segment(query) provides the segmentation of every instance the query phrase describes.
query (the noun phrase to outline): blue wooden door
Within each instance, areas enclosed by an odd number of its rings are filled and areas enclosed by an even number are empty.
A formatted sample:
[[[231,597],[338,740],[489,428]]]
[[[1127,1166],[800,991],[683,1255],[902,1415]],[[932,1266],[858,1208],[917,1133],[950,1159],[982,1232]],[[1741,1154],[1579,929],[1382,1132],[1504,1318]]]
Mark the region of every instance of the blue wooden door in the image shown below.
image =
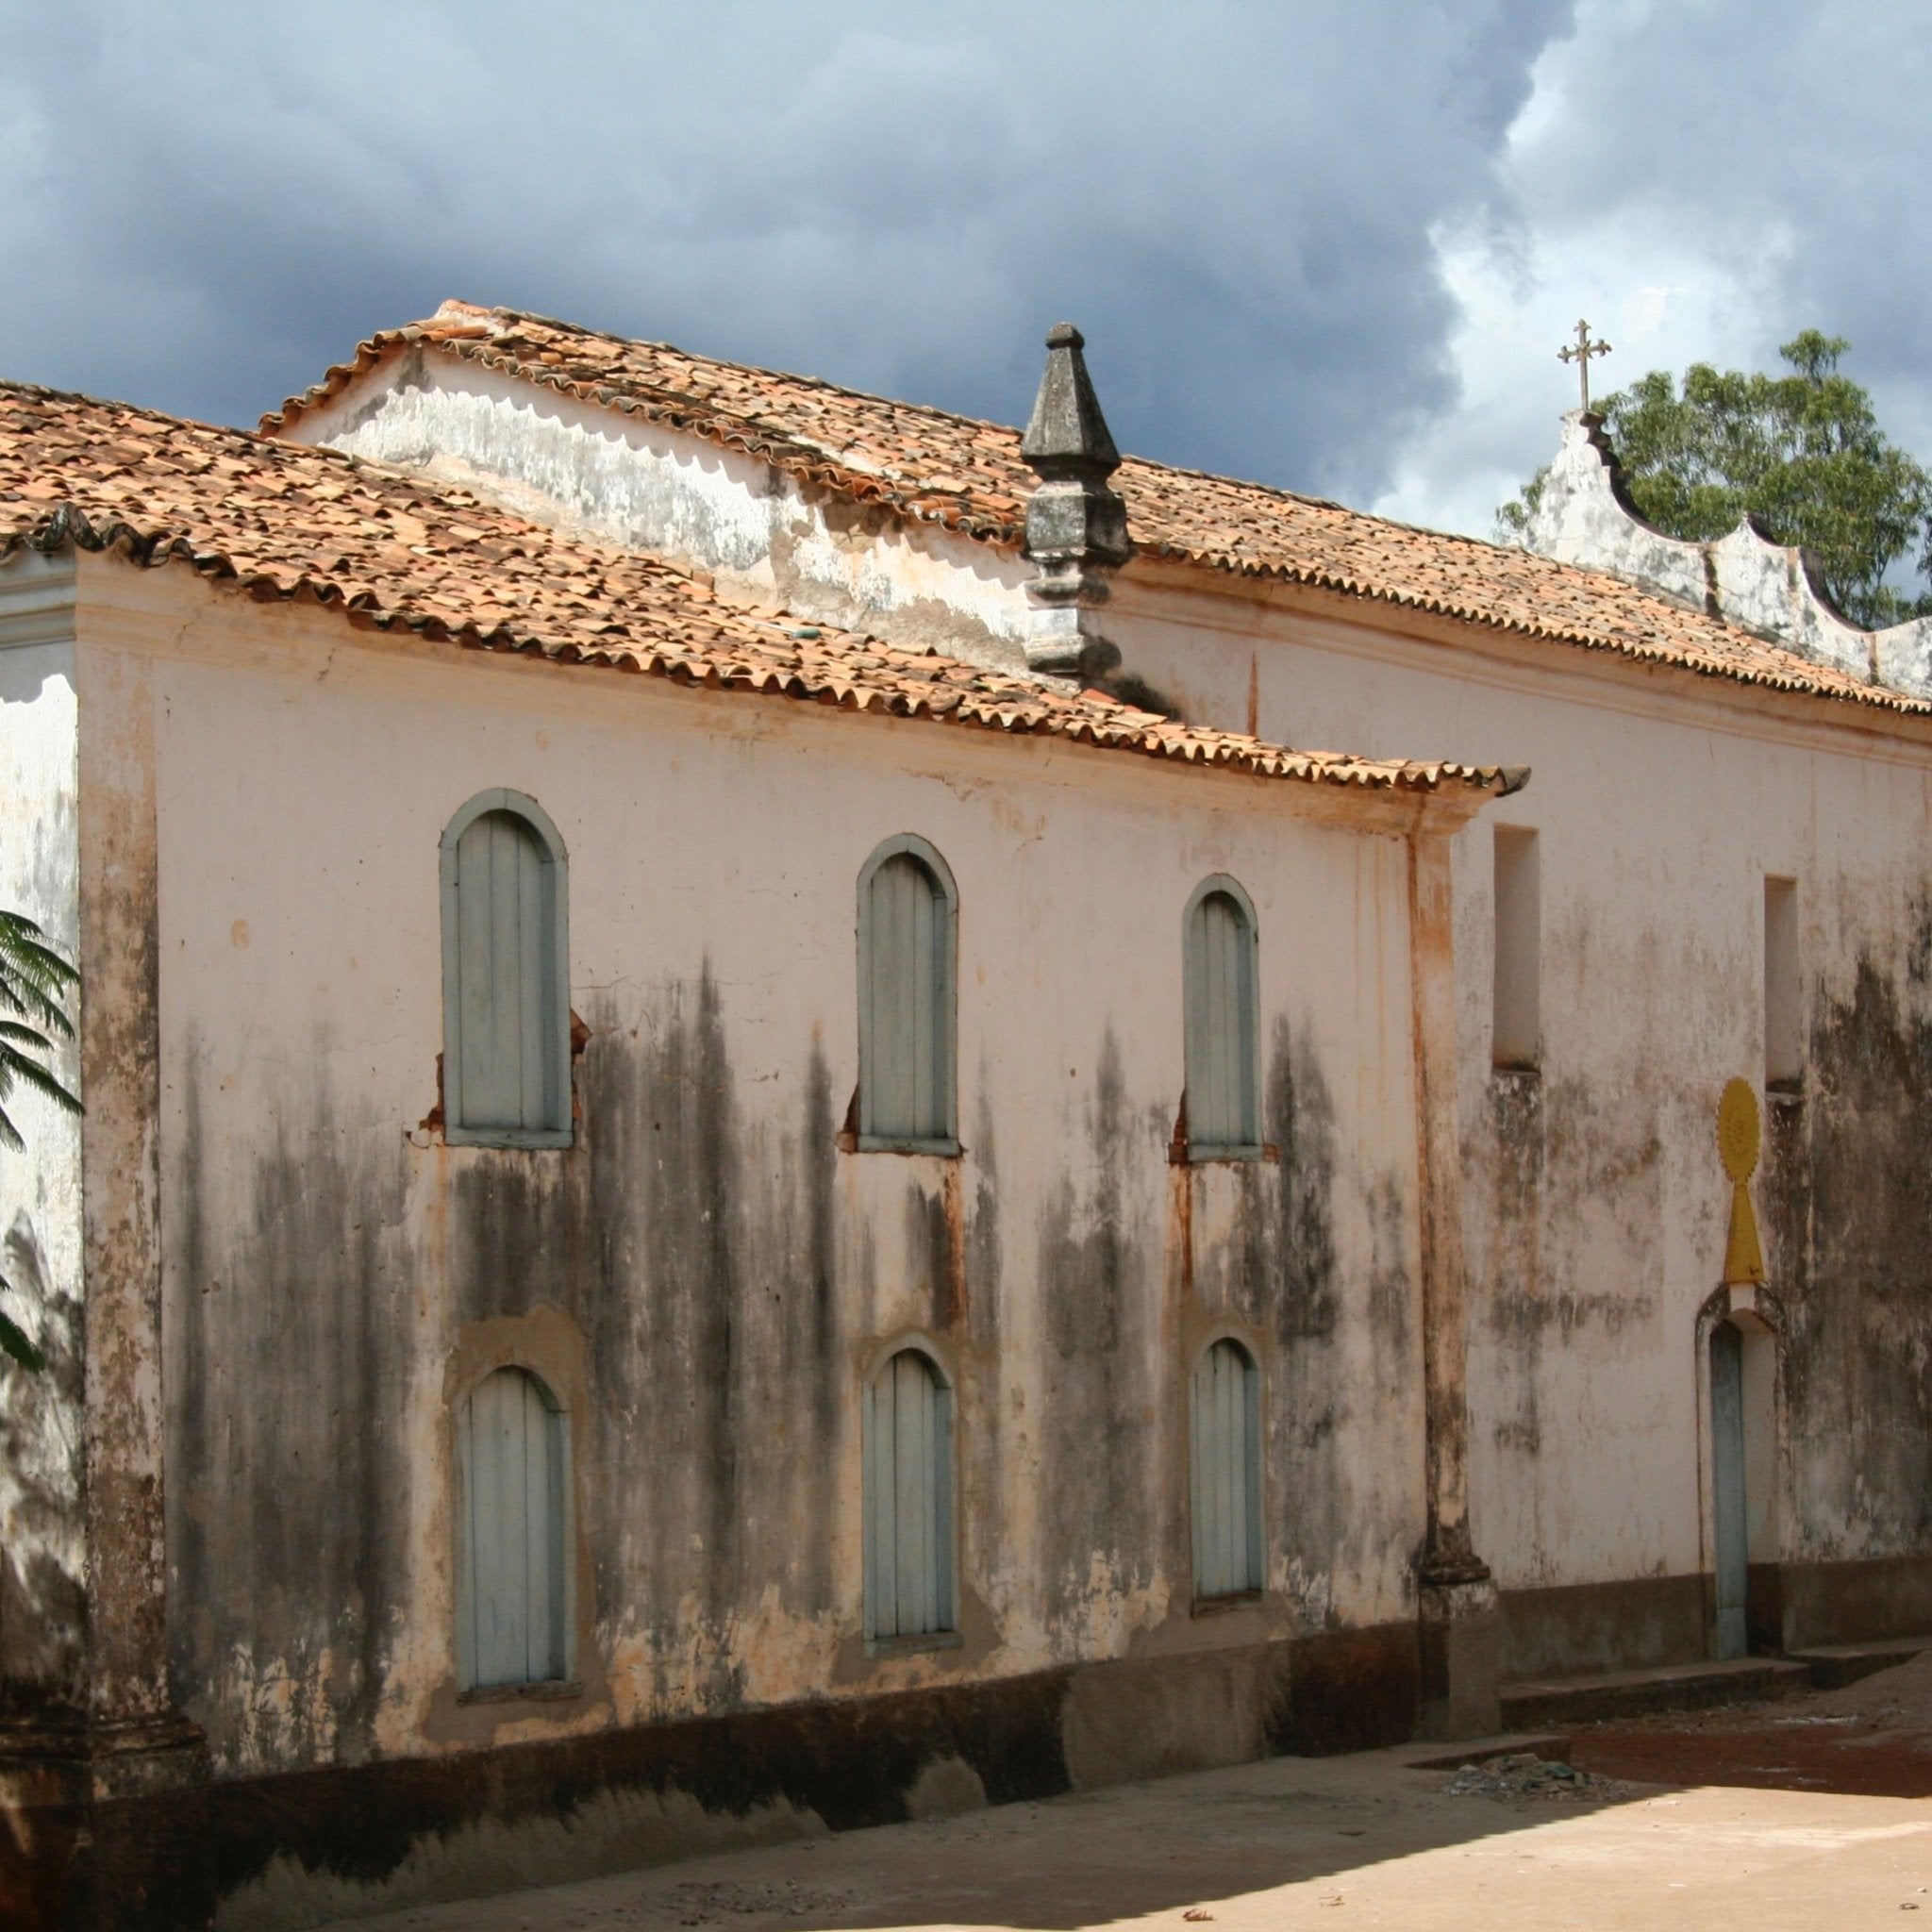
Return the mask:
[[[1748,1551],[1741,1334],[1733,1324],[1724,1321],[1713,1329],[1710,1340],[1713,1518],[1716,1575],[1716,1656],[1721,1659],[1743,1657],[1748,1654],[1746,1617]]]

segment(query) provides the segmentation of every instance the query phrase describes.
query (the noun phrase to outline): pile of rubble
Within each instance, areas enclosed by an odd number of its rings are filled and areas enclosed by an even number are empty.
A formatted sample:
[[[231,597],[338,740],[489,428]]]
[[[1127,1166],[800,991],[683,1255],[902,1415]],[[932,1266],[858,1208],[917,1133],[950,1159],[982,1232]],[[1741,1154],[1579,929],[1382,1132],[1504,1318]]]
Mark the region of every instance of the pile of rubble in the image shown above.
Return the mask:
[[[1611,1802],[1631,1796],[1634,1789],[1619,1780],[1599,1777],[1559,1760],[1544,1760],[1533,1753],[1516,1753],[1462,1765],[1441,1786],[1444,1794],[1454,1796],[1483,1796],[1503,1800],[1529,1799],[1555,1802]]]

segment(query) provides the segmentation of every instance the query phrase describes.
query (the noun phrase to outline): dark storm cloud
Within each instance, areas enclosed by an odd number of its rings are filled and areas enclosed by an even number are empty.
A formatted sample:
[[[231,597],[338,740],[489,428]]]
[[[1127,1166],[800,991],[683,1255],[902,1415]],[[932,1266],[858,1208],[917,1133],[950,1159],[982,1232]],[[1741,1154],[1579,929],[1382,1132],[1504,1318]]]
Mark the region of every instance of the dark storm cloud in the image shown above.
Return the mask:
[[[1444,350],[1455,311],[1437,273],[1430,231],[1482,206],[1539,53],[1571,15],[1553,0],[1404,0],[1404,4],[980,6],[966,10],[876,5],[551,6],[34,7],[0,2],[0,370],[222,420],[248,422],[376,327],[425,313],[447,294],[522,307],[1015,422],[1029,403],[1044,325],[1069,314],[1082,328],[1122,442],[1173,460],[1365,498],[1379,486],[1405,434],[1454,398]]]

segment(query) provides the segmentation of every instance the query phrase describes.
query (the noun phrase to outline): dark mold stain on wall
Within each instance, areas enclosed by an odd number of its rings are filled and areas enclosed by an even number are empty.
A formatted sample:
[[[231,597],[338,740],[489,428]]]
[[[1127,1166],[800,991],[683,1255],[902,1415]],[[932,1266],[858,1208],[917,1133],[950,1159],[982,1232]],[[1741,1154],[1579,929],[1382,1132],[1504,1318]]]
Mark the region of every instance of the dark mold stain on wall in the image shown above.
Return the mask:
[[[1307,1029],[1294,1035],[1284,1019],[1275,1021],[1265,1071],[1265,1133],[1279,1151],[1276,1165],[1250,1165],[1243,1175],[1247,1194],[1241,1311],[1258,1326],[1273,1328],[1277,1341],[1274,1385],[1270,1393],[1271,1461],[1277,1474],[1275,1493],[1289,1506],[1276,1511],[1280,1536],[1293,1574],[1315,1587],[1298,1606],[1305,1627],[1321,1627],[1333,1617],[1322,1587],[1351,1541],[1353,1526],[1342,1522],[1337,1431],[1350,1400],[1336,1348],[1347,1290],[1339,1264],[1334,1221],[1338,1166],[1334,1100]],[[1402,1350],[1391,1348],[1391,1372],[1403,1372]]]
[[[768,1582],[798,1615],[819,1614],[832,1604],[830,1481],[844,1403],[840,1357],[831,1079],[816,1039],[806,1046],[793,1127],[776,1120],[759,1158],[739,1108],[721,988],[708,967],[695,982],[666,983],[627,1021],[609,1003],[595,1009],[584,1073],[585,1129],[591,1178],[582,1214],[593,1258],[585,1273],[593,1381],[599,1391],[600,1560],[606,1618],[644,1637],[659,1665],[657,1700],[676,1708],[694,1643],[706,1662],[705,1707],[732,1708],[743,1698],[740,1666],[729,1660],[723,1635],[733,1615],[750,1611]],[[701,1605],[702,1632],[687,1624],[691,1602]]]
[[[401,1599],[399,1560],[412,1474],[401,1438],[414,1320],[411,1274],[398,1242],[407,1177],[371,1132],[348,1129],[320,1077],[306,1091],[291,1083],[270,1144],[253,1149],[246,1204],[240,1220],[220,1232],[208,1224],[205,1074],[198,1043],[191,1041],[181,1152],[179,1269],[168,1309],[169,1444],[170,1648],[176,1697],[207,1725],[217,1763],[252,1750],[290,1764],[368,1755],[384,1682],[386,1646]]]
[[[1272,1029],[1264,1070],[1263,1131],[1274,1158],[1234,1164],[1237,1209],[1220,1241],[1200,1233],[1202,1216],[1193,1215],[1193,1290],[1206,1309],[1224,1311],[1274,1341],[1266,1403],[1271,1495],[1276,1499],[1269,1537],[1302,1582],[1304,1628],[1324,1628],[1336,1619],[1325,1584],[1336,1569],[1391,1525],[1347,1520],[1342,1504],[1340,1433],[1345,1424],[1386,1395],[1410,1386],[1417,1372],[1408,1206],[1401,1180],[1391,1174],[1357,1173],[1342,1158],[1335,1100],[1307,1026],[1296,1030],[1282,1017]],[[1357,1189],[1370,1241],[1354,1266],[1345,1268],[1337,1224],[1338,1192]],[[1377,1368],[1374,1389],[1358,1387],[1341,1352],[1343,1332],[1357,1322],[1373,1332]]]
[[[1292,1036],[1286,1021],[1277,1019],[1270,1044],[1264,1099],[1267,1135],[1279,1152],[1273,1167],[1248,1167],[1245,1176],[1257,1195],[1247,1217],[1248,1245],[1243,1311],[1257,1324],[1273,1326],[1286,1353],[1293,1354],[1299,1345],[1332,1342],[1340,1314],[1333,1196],[1338,1178],[1334,1102],[1307,1030]]]
[[[1770,1266],[1787,1319],[1782,1371],[1798,1520],[1785,1555],[1813,1558],[1882,1557],[1932,1551],[1932,1187],[1927,1184],[1932,1138],[1932,906],[1911,906],[1899,934],[1867,934],[1847,951],[1853,962],[1845,982],[1819,986],[1810,1015],[1810,1058],[1802,1100],[1774,1101],[1760,1191]]]
[[[1096,1557],[1109,1561],[1117,1588],[1134,1589],[1148,1581],[1157,1548],[1157,1523],[1143,1466],[1154,1391],[1144,1385],[1146,1326],[1154,1315],[1152,1257],[1159,1252],[1149,1224],[1149,1192],[1133,1185],[1148,1166],[1125,1091],[1118,1040],[1110,1025],[1103,1033],[1092,1087],[1085,1098],[1085,1159],[1072,1162],[1041,1218],[1038,1271],[1045,1336],[1046,1408],[1040,1420],[1043,1456],[1042,1581],[1049,1621],[1078,1610]]]
[[[731,1709],[743,1695],[724,1634],[772,1583],[798,1616],[820,1614],[834,1603],[832,1482],[849,1403],[840,1328],[831,1076],[816,1041],[804,1045],[793,1118],[768,1123],[758,1158],[738,1107],[721,989],[709,972],[655,988],[636,1013],[593,1000],[579,1076],[583,1121],[573,1150],[409,1147],[397,1123],[367,1123],[322,1083],[291,1085],[268,1147],[224,1118],[199,1045],[188,1054],[169,1287],[171,1643],[178,1694],[208,1725],[217,1764],[296,1766],[373,1755],[375,1713],[411,1604],[403,1569],[413,1485],[436,1479],[405,1436],[412,1379],[468,1325],[558,1307],[587,1338],[591,1413],[573,1424],[602,1644],[641,1639],[662,1665],[655,1692],[667,1709]]]
[[[1491,1146],[1493,1170],[1492,1245],[1487,1268],[1487,1316],[1498,1361],[1498,1377],[1512,1398],[1491,1424],[1497,1446],[1533,1458],[1541,1451],[1540,1374],[1546,1313],[1542,1281],[1541,1201],[1544,1172],[1542,1086],[1540,1074],[1506,1070],[1492,1074],[1489,1089]],[[1465,1149],[1465,1167],[1474,1165]],[[1483,1305],[1473,1293],[1472,1307]]]

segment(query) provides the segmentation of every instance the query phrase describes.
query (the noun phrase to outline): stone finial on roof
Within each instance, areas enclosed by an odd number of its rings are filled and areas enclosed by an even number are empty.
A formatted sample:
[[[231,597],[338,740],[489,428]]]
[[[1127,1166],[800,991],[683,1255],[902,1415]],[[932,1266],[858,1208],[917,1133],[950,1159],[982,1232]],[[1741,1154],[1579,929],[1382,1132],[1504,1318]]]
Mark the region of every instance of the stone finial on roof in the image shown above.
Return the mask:
[[[1030,668],[1045,673],[1091,679],[1117,666],[1120,653],[1100,635],[1093,612],[1108,596],[1105,577],[1132,556],[1124,504],[1107,480],[1121,462],[1083,360],[1084,338],[1071,324],[1057,324],[1046,336],[1047,363],[1021,449],[1023,458],[1041,479],[1027,504],[1024,551],[1041,569],[1026,590],[1034,611],[1025,650]]]

